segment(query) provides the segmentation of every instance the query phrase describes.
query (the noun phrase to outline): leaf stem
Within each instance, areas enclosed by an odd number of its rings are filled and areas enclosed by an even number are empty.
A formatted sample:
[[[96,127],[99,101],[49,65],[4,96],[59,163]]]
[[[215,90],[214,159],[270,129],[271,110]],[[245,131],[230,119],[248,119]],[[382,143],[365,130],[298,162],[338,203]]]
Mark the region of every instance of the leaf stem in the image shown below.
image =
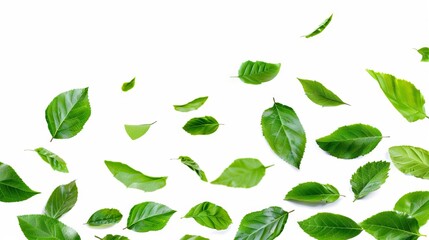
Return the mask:
[[[238,76],[230,76],[230,78],[238,78]]]
[[[52,142],[54,138],[53,136],[50,140],[50,142]]]
[[[275,165],[276,164],[271,164],[273,165],[265,166],[265,169],[267,169]]]
[[[292,210],[287,213],[289,214],[295,211],[296,210]]]
[[[274,96],[273,98],[273,102],[276,103]]]
[[[425,117],[429,119],[429,116],[427,116]]]
[[[36,150],[30,149],[24,149],[24,151],[34,151]]]
[[[153,122],[149,124],[152,125],[158,122],[156,121]]]
[[[390,136],[382,136],[382,138],[390,138]]]
[[[95,235],[94,237],[101,240],[103,239]]]

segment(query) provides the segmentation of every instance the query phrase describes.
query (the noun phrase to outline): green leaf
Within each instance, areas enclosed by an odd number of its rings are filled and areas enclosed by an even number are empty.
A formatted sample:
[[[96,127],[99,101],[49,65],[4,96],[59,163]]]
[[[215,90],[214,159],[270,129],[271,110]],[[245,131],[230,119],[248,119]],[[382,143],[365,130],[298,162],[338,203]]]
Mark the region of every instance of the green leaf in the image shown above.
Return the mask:
[[[149,124],[131,125],[124,125],[126,131],[129,137],[133,140],[135,140],[139,138],[145,134],[156,121],[154,122]]]
[[[188,167],[193,171],[199,176],[201,180],[206,182],[208,181],[206,177],[205,172],[202,170],[201,169],[199,165],[189,157],[187,156],[180,156],[179,159],[182,163]]]
[[[180,240],[210,240],[207,238],[195,235],[187,235],[183,236]]]
[[[66,163],[62,158],[50,151],[44,148],[40,147],[34,150],[42,159],[43,160],[51,166],[52,168],[53,169],[60,172],[68,173],[68,171]]]
[[[177,111],[183,112],[187,112],[191,111],[196,110],[202,106],[206,101],[209,98],[206,96],[202,97],[200,97],[193,100],[185,104],[181,105],[174,105],[174,109]]]
[[[117,180],[121,182],[127,187],[138,189],[142,190],[146,192],[151,192],[162,188],[166,185],[166,181],[167,177],[154,177],[148,176],[132,168],[125,164],[119,162],[107,161],[106,159],[105,163],[109,170]]]
[[[111,208],[112,209],[106,208],[97,211],[91,215],[87,222],[88,226],[97,226],[110,225],[118,223],[122,218],[123,217],[119,210]]]
[[[238,76],[244,83],[251,84],[259,84],[270,81],[276,77],[280,70],[281,65],[280,63],[276,64],[259,61],[254,62],[250,61],[247,61],[242,63],[238,72]]]
[[[259,211],[253,212],[245,215],[241,221],[239,228],[234,239],[235,240],[258,240],[262,239],[267,240],[272,240],[279,236],[282,232],[287,221],[288,217],[288,213],[279,207],[270,207]]]
[[[305,220],[298,222],[298,223],[303,230],[305,232],[312,237],[321,240],[344,240],[353,238],[361,233],[362,229],[358,224],[351,219],[345,216],[340,215],[331,213],[319,213]]]
[[[347,159],[353,159],[367,154],[373,150],[383,138],[380,131],[378,129],[368,125],[360,124],[354,124],[352,125],[344,126],[339,128],[329,135],[318,139],[316,141],[320,148],[329,153],[329,154],[338,158]]]
[[[78,195],[78,190],[75,181],[73,181],[67,184],[58,186],[52,193],[46,204],[45,209],[45,215],[57,219],[72,209],[77,201]]]
[[[310,80],[300,79],[298,78],[307,96],[310,100],[316,104],[323,106],[337,106],[345,104],[350,105],[344,102],[335,94],[320,83],[316,81]]]
[[[390,157],[395,167],[405,174],[409,174],[419,178],[425,179],[429,179],[429,152],[426,150],[418,147],[408,146],[395,146],[388,149],[389,150]]]
[[[309,38],[315,36],[319,34],[328,26],[332,19],[333,15],[332,13],[331,15],[320,24],[318,28],[311,33],[307,35],[304,36],[305,38]]]
[[[97,238],[101,240],[129,240],[129,238],[124,236],[116,235],[109,234],[107,235],[103,238],[102,238],[95,236]]]
[[[229,215],[226,210],[219,206],[209,202],[203,202],[191,208],[189,212],[183,218],[194,218],[195,221],[201,225],[210,228],[218,230],[224,230],[228,228],[232,221]]]
[[[40,240],[44,239],[55,240],[79,240],[81,239],[77,232],[56,219],[43,215],[23,215],[18,217],[19,225],[22,231],[28,240]]]
[[[0,162],[0,202],[17,202],[22,201],[28,199],[37,194],[39,194],[39,192],[34,191],[27,186],[18,175],[12,167],[6,164]]]
[[[263,113],[261,122],[263,134],[271,148],[279,157],[299,169],[304,152],[306,143],[306,136],[303,128],[294,110],[287,106],[275,102],[272,108],[267,109]]]
[[[218,184],[227,186],[231,187],[242,188],[250,188],[256,186],[261,180],[264,176],[266,167],[257,159],[251,158],[239,158],[241,159],[236,159],[233,163],[229,165],[217,179],[211,182],[213,184]]]
[[[383,161],[376,162],[369,162],[362,166],[358,168],[356,172],[352,176],[350,182],[354,195],[356,200],[364,197],[370,193],[380,188],[382,184],[384,184],[388,176],[389,169],[390,163]]]
[[[125,228],[138,232],[157,231],[163,229],[166,225],[171,217],[176,211],[171,209],[168,207],[162,204],[154,202],[144,202],[134,206],[131,210],[127,222],[127,227]]]
[[[331,203],[336,201],[340,196],[338,190],[333,186],[329,184],[322,184],[315,182],[305,182],[307,183],[302,183],[296,186],[285,195],[285,200],[291,200],[300,202],[317,203],[323,202],[326,203]]]
[[[82,130],[84,125],[91,115],[91,110],[88,98],[88,87],[83,89],[74,89],[60,94],[53,99],[46,109],[45,116],[52,139],[68,139],[78,134]]]
[[[183,129],[187,132],[192,135],[208,135],[213,133],[218,129],[219,125],[219,124],[216,119],[210,116],[207,116],[203,117],[199,117],[190,119],[183,127]]]
[[[421,62],[429,62],[429,48],[427,47],[423,47],[417,50],[422,56]]]
[[[392,104],[402,115],[405,118],[410,122],[414,122],[418,120],[423,119],[427,116],[424,108],[425,100],[423,96],[419,90],[411,83],[405,80],[399,79],[392,75],[373,71],[374,70],[367,70],[368,73],[378,82],[380,87],[388,99]]]
[[[408,214],[413,217],[418,221],[419,226],[425,225],[429,219],[429,191],[419,191],[417,192],[412,192],[408,193],[403,196],[397,201],[395,205],[394,210]]]
[[[126,92],[132,89],[135,85],[135,76],[131,81],[127,82],[124,82],[122,86],[122,91],[125,92]]]
[[[363,229],[377,239],[402,240],[415,240],[422,236],[419,232],[419,227],[418,223],[416,219],[406,214],[392,211],[385,211],[377,214],[367,219],[360,224]]]

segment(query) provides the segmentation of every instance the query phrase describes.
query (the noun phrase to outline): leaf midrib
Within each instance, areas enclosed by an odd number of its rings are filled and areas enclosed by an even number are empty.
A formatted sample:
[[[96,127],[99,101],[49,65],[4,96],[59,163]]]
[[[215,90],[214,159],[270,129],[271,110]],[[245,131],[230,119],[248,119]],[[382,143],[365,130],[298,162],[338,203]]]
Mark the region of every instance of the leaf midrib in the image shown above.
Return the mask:
[[[285,126],[283,119],[280,116],[280,112],[277,106],[277,103],[274,104],[276,110],[277,116],[280,121],[281,125],[281,128],[286,136],[286,138],[288,142],[289,147],[291,148],[292,144],[291,146],[291,141],[288,136]],[[294,152],[292,151],[291,152],[294,156]],[[276,140],[278,136],[277,134],[276,138]]]
[[[347,230],[358,230],[362,231],[362,228],[349,227],[345,227],[329,226],[314,225],[312,224],[305,224],[306,226],[318,228],[336,229]]]
[[[139,222],[146,221],[152,218],[159,217],[164,217],[165,215],[168,216],[169,214],[173,214],[176,212],[174,211],[168,211],[170,212],[161,213],[163,214],[152,215],[148,217],[144,218],[140,218],[136,220],[138,221],[133,222],[131,225],[127,226],[128,229],[139,223]]]
[[[372,176],[371,179],[370,179],[365,183],[364,184],[364,185],[357,195],[360,197],[362,196],[360,194],[366,189],[370,182],[376,178],[377,177],[384,174],[384,169],[380,169],[377,173]],[[378,187],[380,187],[379,185]]]
[[[317,140],[320,142],[346,142],[359,140],[366,139],[381,139],[384,137],[380,136],[371,136],[367,137],[360,137],[348,139],[344,139],[332,140],[325,141]]]
[[[8,186],[8,187],[19,190],[23,192],[32,193],[39,193],[35,191],[34,191],[30,189],[31,190],[24,190],[20,188],[7,184],[6,184],[2,181],[0,181],[0,185]]]
[[[418,233],[410,232],[406,230],[395,228],[383,225],[373,224],[368,224],[369,226],[373,226],[377,227],[384,228],[391,230],[395,230],[401,232],[409,234],[416,236],[422,236],[422,235]]]
[[[260,231],[261,230],[265,228],[269,225],[273,225],[272,224],[279,221],[280,219],[285,217],[288,213],[286,211],[286,213],[277,218],[273,219],[275,220],[271,222],[267,224],[266,224],[259,228],[255,231],[248,235],[247,238],[248,238],[253,235]]]

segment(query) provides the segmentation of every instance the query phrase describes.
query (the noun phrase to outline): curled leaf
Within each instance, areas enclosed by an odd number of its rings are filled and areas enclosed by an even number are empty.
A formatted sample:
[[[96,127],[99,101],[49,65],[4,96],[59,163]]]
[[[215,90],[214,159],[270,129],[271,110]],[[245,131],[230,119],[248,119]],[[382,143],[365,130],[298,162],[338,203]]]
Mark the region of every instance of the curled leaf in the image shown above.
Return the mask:
[[[333,15],[332,13],[331,15],[320,24],[318,28],[311,33],[307,35],[303,36],[306,38],[309,38],[315,36],[319,34],[328,26],[332,19]]]
[[[206,96],[204,97],[200,97],[193,100],[185,104],[181,105],[174,105],[174,109],[177,111],[183,112],[187,112],[191,111],[196,110],[202,106],[206,101],[209,98]]]

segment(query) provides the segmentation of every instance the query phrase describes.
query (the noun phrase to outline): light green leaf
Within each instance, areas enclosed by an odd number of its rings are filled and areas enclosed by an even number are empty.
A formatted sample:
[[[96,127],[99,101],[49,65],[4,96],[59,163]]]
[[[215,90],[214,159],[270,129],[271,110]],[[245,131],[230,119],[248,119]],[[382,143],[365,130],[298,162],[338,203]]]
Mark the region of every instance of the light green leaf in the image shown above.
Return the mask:
[[[201,169],[199,165],[189,157],[185,156],[180,156],[179,159],[182,163],[188,167],[193,171],[199,176],[201,180],[207,182],[207,179],[204,171],[202,170]]]
[[[310,80],[300,79],[298,78],[307,96],[310,100],[316,104],[323,106],[337,106],[345,104],[345,105],[349,105],[341,100],[338,96],[324,86],[320,83],[316,81]]]
[[[328,26],[332,19],[333,15],[332,13],[331,15],[320,24],[318,28],[311,33],[307,35],[304,36],[305,38],[309,38],[315,36],[319,34]]]
[[[388,176],[389,169],[390,163],[383,161],[376,162],[369,162],[362,166],[358,168],[356,172],[352,176],[350,182],[354,195],[356,200],[364,197],[370,193],[380,188],[382,184],[384,184]]]
[[[256,186],[261,180],[264,176],[266,167],[257,159],[251,158],[241,158],[236,160],[226,168],[220,176],[215,180],[210,183],[216,184],[239,188],[250,188]]]
[[[422,56],[421,62],[429,62],[429,48],[427,47],[423,47],[417,50]]]
[[[154,202],[144,202],[134,206],[131,210],[127,222],[127,227],[125,228],[138,232],[157,231],[163,229],[166,225],[171,217],[176,211],[171,209],[168,207],[162,204]]]
[[[81,239],[77,232],[56,219],[43,215],[23,215],[18,217],[19,225],[22,231],[28,240],[40,240],[44,239],[55,240],[79,240]]]
[[[91,215],[87,222],[88,226],[95,226],[112,225],[118,223],[122,218],[123,217],[119,210],[111,208],[105,208],[97,211]]]
[[[270,207],[259,211],[253,212],[245,215],[241,221],[239,228],[234,239],[235,240],[272,240],[279,236],[282,232],[287,221],[288,217],[288,213],[279,207]]]
[[[403,196],[397,201],[395,205],[394,210],[408,214],[413,217],[418,221],[419,226],[425,225],[429,219],[429,191],[419,191],[417,192],[412,192],[408,193]]]
[[[353,238],[361,233],[362,229],[358,224],[351,219],[345,216],[340,215],[331,213],[319,213],[305,220],[298,222],[298,223],[303,230],[305,232],[312,237],[321,240],[344,240]]]
[[[253,62],[248,60],[248,61],[242,63],[238,72],[238,78],[245,83],[250,84],[259,84],[270,81],[276,77],[280,70],[281,65],[280,63],[276,64],[259,61]]]
[[[187,132],[192,135],[208,135],[213,133],[218,129],[219,125],[219,124],[216,119],[210,116],[207,116],[203,117],[199,117],[190,119],[183,127],[183,129]]]
[[[224,230],[228,228],[232,221],[229,215],[226,210],[219,206],[209,202],[203,202],[191,208],[189,212],[183,218],[194,218],[195,221],[201,225],[210,228],[218,230]]]
[[[347,159],[353,159],[367,154],[373,150],[383,138],[380,131],[378,129],[368,125],[360,124],[354,124],[352,125],[344,126],[339,128],[329,135],[318,139],[316,141],[320,148],[329,153],[329,154],[338,158]]]
[[[300,202],[317,203],[323,202],[326,203],[331,203],[337,200],[340,196],[338,190],[333,186],[329,184],[322,184],[315,182],[305,182],[307,183],[302,183],[296,186],[285,195],[285,200],[291,200]]]
[[[75,181],[73,181],[67,184],[58,186],[52,193],[46,204],[45,209],[45,215],[53,218],[58,219],[63,215],[72,209],[77,201],[78,195],[78,190]]]
[[[106,159],[105,163],[109,170],[117,180],[121,182],[127,187],[138,189],[147,192],[151,192],[162,188],[166,185],[166,181],[167,177],[154,177],[148,176],[132,168],[125,164],[119,162],[107,161]]]
[[[410,122],[414,122],[418,120],[423,119],[427,116],[424,108],[425,100],[423,96],[419,90],[411,83],[405,80],[399,79],[392,75],[373,71],[374,70],[367,70],[368,73],[378,82],[380,87],[388,99],[397,110]]]
[[[60,94],[53,99],[46,109],[45,116],[52,139],[68,139],[78,134],[82,130],[84,125],[91,115],[91,110],[88,98],[88,87],[83,89],[74,89]]]
[[[429,179],[429,152],[426,150],[418,147],[408,146],[395,146],[388,149],[389,150],[390,157],[396,168],[405,174],[409,174],[419,178],[425,179]]]
[[[107,235],[103,238],[95,236],[97,239],[104,240],[129,240],[129,238],[124,236],[116,235],[109,234]]]
[[[306,136],[303,128],[294,110],[287,106],[275,102],[272,108],[267,109],[263,113],[261,122],[263,134],[271,148],[279,157],[299,169],[304,152],[306,143]]]
[[[135,76],[131,81],[127,82],[124,82],[122,86],[122,91],[125,92],[126,92],[132,89],[135,85]]]
[[[149,124],[131,125],[124,125],[126,131],[129,137],[133,140],[135,140],[139,138],[145,134],[156,121],[154,122]]]
[[[34,150],[42,159],[43,160],[51,166],[52,168],[53,169],[60,172],[68,173],[68,171],[66,163],[62,158],[50,151],[44,148],[40,147]]]
[[[180,240],[210,240],[207,238],[195,235],[187,235],[183,236]]]
[[[12,167],[6,164],[0,162],[0,202],[17,202],[26,200],[39,193],[39,192],[34,191],[27,186],[18,175]]]
[[[209,98],[206,96],[202,97],[200,97],[193,100],[185,104],[181,105],[174,105],[174,109],[177,111],[183,112],[187,112],[191,111],[196,110],[202,106],[206,101]]]

